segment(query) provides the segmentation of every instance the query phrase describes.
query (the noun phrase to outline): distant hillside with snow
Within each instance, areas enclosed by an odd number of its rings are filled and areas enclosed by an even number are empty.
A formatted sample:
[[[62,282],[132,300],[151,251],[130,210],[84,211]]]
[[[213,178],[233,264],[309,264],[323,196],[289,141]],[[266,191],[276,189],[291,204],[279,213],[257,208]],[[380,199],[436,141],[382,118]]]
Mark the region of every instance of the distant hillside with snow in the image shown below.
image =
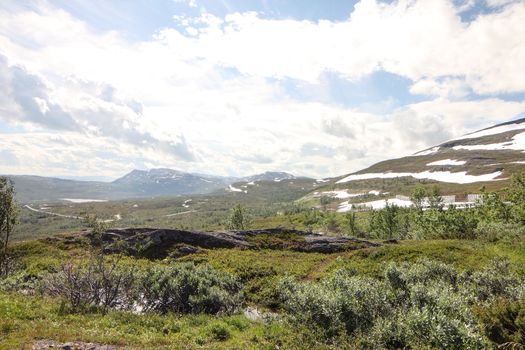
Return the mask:
[[[357,172],[330,179],[301,199],[303,203],[313,206],[324,206],[333,210],[344,211],[361,206],[376,208],[382,207],[387,203],[403,206],[411,205],[408,197],[416,187],[438,185],[444,195],[454,196],[456,202],[465,203],[480,193],[481,186],[491,190],[498,190],[508,185],[508,181],[514,173],[525,172],[525,118],[501,124],[459,137],[406,157],[383,161]]]
[[[525,119],[520,119],[475,132],[416,153],[410,156],[381,162],[361,171],[338,178],[335,183],[340,184],[363,180],[378,179],[389,179],[405,177],[432,180],[445,183],[465,184],[506,180],[514,173],[525,170]]]

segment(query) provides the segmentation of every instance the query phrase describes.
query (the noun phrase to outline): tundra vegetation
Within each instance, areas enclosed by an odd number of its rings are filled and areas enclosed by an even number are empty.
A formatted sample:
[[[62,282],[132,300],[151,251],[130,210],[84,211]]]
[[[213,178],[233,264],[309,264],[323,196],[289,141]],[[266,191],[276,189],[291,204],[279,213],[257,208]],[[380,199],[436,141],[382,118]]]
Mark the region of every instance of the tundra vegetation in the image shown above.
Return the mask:
[[[37,340],[46,339],[62,342],[77,341],[100,343],[127,349],[517,349],[525,347],[525,176],[514,176],[509,188],[496,192],[484,191],[479,206],[463,210],[447,207],[441,202],[439,188],[414,187],[412,197],[415,204],[412,208],[387,207],[377,211],[341,213],[310,208],[293,201],[273,203],[269,212],[242,202],[231,205],[220,220],[207,229],[241,229],[278,226],[324,232],[328,235],[356,236],[379,244],[335,253],[309,253],[276,247],[268,240],[301,239],[292,235],[249,239],[265,241],[255,249],[225,248],[219,249],[179,246],[162,258],[109,252],[104,234],[110,222],[105,223],[91,213],[83,223],[88,233],[73,232],[9,243],[18,212],[12,196],[14,189],[7,181],[2,183],[2,209],[9,208],[9,214],[2,214],[2,264],[6,264],[0,280],[0,349],[30,348]],[[429,200],[430,208],[423,210],[423,200]]]

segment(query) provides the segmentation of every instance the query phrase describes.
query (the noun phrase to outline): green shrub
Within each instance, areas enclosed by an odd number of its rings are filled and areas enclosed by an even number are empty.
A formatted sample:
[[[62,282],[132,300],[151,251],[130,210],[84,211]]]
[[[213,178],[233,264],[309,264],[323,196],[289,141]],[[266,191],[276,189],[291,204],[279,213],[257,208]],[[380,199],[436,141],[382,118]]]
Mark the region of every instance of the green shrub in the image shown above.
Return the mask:
[[[524,289],[523,282],[512,275],[509,270],[509,262],[505,260],[495,259],[491,263],[485,270],[472,273],[465,273],[460,276],[464,289],[468,289],[471,294],[475,294],[476,301],[484,301],[491,300],[495,297],[505,297],[511,299],[516,299],[522,297],[524,294]]]
[[[373,319],[390,313],[389,295],[384,282],[369,278],[353,276],[347,271],[341,270],[317,284],[297,283],[290,279],[283,280],[279,289],[285,310],[292,315],[295,321],[306,324],[314,324],[325,330],[328,336],[333,336],[343,331],[350,333],[360,330],[365,330],[370,326]]]
[[[227,229],[232,230],[247,230],[252,224],[252,217],[248,214],[246,209],[239,204],[232,208],[227,224]]]
[[[497,344],[500,348],[504,348],[504,344],[511,345],[507,348],[521,349],[525,348],[525,297],[518,300],[499,299],[489,307],[477,307],[475,311],[480,320],[485,332],[490,340]]]
[[[525,227],[519,224],[513,223],[489,222],[481,222],[478,226],[476,230],[476,238],[490,242],[502,241],[506,242],[511,243],[525,237]]]
[[[238,280],[233,276],[206,266],[196,266],[190,263],[186,263],[165,267],[157,266],[147,270],[140,279],[139,288],[139,293],[142,297],[140,302],[144,304],[144,310],[149,311],[186,313],[229,314],[237,310],[242,304],[243,300],[242,287]]]
[[[370,213],[369,225],[369,229],[372,236],[373,237],[381,239],[402,239],[407,237],[410,225],[410,209],[401,208],[395,205],[387,205],[384,209],[374,210]]]
[[[226,323],[222,322],[218,322],[213,324],[212,324],[210,328],[210,332],[214,340],[220,341],[224,341],[230,339],[231,337],[231,331],[229,327]]]
[[[416,349],[485,349],[489,347],[488,343],[475,324],[463,321],[459,319],[450,317],[447,313],[436,307],[410,307],[410,308],[398,311],[395,315],[387,319],[381,319],[376,321],[365,342],[370,348],[377,349],[401,349],[405,348]]]
[[[283,307],[292,321],[298,324],[311,325],[321,330],[328,339],[344,333],[348,336],[361,341],[369,348],[403,348],[484,349],[488,347],[488,340],[472,310],[473,305],[488,305],[496,299],[503,297],[512,300],[523,296],[522,281],[511,275],[505,262],[496,261],[484,271],[460,273],[449,265],[424,260],[417,263],[390,264],[386,269],[382,279],[360,277],[343,270],[317,283],[303,283],[287,278],[282,281],[278,289]]]
[[[34,274],[23,270],[11,274],[6,278],[0,280],[0,291],[3,292],[14,291],[23,292],[27,294],[31,294],[40,293],[44,290],[44,280],[46,276],[44,273],[38,274]]]

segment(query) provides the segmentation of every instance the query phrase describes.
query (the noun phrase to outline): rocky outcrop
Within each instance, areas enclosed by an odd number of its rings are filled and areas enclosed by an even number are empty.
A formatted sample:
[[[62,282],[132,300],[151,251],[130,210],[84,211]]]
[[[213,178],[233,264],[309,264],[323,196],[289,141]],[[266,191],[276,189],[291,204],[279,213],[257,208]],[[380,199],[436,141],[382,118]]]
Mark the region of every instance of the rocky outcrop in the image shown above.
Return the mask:
[[[141,255],[151,257],[162,257],[168,255],[170,251],[185,252],[190,253],[194,252],[191,247],[195,247],[208,249],[225,248],[256,249],[285,249],[305,252],[330,253],[362,248],[379,246],[380,244],[364,240],[347,237],[332,237],[305,231],[276,228],[272,229],[236,231],[210,232],[189,231],[168,229],[144,228],[126,228],[122,229],[112,229],[105,232],[102,237],[106,247],[106,252],[126,252],[132,255]]]

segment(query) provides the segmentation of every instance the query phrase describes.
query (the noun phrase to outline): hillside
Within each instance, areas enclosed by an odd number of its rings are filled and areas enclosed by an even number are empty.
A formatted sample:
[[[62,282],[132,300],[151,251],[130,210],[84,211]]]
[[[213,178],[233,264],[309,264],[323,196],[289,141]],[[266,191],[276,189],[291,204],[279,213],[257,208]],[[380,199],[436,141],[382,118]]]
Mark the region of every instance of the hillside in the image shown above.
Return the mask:
[[[525,118],[519,120],[497,125],[493,127],[481,130],[416,153],[410,156],[381,162],[363,170],[337,179],[338,184],[378,178],[384,179],[404,177],[433,180],[440,182],[462,184],[503,180],[507,179],[514,173],[525,170]]]
[[[341,211],[346,211],[351,203],[363,203],[371,207],[383,207],[387,198],[392,203],[402,206],[411,205],[406,199],[394,198],[398,196],[409,196],[417,186],[432,186],[437,184],[444,195],[455,195],[454,201],[466,201],[469,194],[479,194],[481,186],[491,190],[497,190],[507,186],[511,175],[525,171],[525,118],[501,124],[462,136],[408,156],[380,162],[360,171],[331,179],[320,188],[303,198],[306,203],[318,204],[321,197],[329,197],[323,200],[330,208]]]

